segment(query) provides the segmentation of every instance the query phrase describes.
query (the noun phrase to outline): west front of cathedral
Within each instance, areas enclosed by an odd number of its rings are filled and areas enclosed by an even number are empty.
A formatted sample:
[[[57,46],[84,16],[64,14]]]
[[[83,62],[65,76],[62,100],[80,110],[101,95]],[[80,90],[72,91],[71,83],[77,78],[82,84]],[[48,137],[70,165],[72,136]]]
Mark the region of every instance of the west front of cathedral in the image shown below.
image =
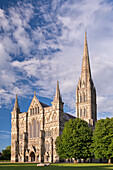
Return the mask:
[[[56,152],[55,147],[55,141],[58,136],[62,134],[64,128],[64,124],[70,119],[75,119],[75,117],[64,112],[63,107],[64,104],[61,96],[59,86],[59,82],[57,81],[56,91],[51,107],[39,101],[36,96],[34,91],[34,96],[27,112],[22,113],[19,106],[18,101],[17,94],[13,110],[11,113],[12,117],[11,118],[11,162],[36,162],[38,163],[43,162],[59,162],[59,157]],[[88,122],[90,126],[95,127],[95,123],[97,120],[97,113],[96,94],[96,90],[92,79],[90,66],[88,50],[87,39],[86,32],[85,37],[83,57],[82,64],[81,76],[79,80],[78,84],[76,88],[76,116]]]

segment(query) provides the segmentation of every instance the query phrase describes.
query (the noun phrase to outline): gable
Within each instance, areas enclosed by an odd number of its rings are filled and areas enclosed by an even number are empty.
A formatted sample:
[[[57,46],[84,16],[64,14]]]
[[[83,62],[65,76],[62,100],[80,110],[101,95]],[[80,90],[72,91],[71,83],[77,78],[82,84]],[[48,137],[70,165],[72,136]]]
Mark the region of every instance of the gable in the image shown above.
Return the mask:
[[[28,112],[29,113],[30,113],[30,109],[34,109],[32,108],[36,109],[35,108],[43,109],[43,108],[36,96],[34,94],[34,96],[29,107]]]

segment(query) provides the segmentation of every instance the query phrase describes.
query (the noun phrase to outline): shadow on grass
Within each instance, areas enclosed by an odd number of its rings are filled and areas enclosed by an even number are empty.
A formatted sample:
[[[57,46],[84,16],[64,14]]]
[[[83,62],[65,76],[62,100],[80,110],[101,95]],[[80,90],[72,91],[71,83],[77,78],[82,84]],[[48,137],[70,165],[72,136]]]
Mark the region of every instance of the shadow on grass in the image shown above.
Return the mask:
[[[103,165],[104,164],[100,165],[96,165],[98,164],[94,165],[94,164],[90,166],[89,164],[85,165],[81,164],[78,165],[78,164],[69,165],[71,164],[67,165],[58,165],[58,166],[54,164],[55,165],[52,165],[44,167],[37,167],[37,164],[21,164],[15,163],[17,164],[9,163],[11,164],[5,163],[0,163],[0,170],[21,170],[19,169],[24,170],[34,170],[38,169],[39,170],[45,169],[50,170],[65,170],[63,169],[68,170],[87,170],[85,169],[90,170],[108,170],[113,169],[113,165],[105,165],[107,164]]]
[[[113,165],[106,165],[98,166],[97,165],[95,166],[96,165],[92,166],[87,165],[89,166],[85,166],[81,165],[83,166],[79,165],[80,166],[76,165],[78,166],[50,166],[54,169],[53,170],[62,170],[60,169],[64,170],[62,169],[71,170],[75,170],[73,169],[78,170],[87,170],[85,169],[90,170],[106,170],[109,169],[107,170],[113,169]],[[54,168],[54,167],[55,167],[56,168]]]

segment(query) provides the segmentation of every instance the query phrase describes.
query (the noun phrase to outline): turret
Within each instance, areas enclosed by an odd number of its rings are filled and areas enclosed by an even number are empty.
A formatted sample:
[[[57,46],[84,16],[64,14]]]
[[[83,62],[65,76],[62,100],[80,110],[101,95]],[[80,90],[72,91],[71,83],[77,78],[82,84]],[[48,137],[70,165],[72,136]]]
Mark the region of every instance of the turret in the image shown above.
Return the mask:
[[[53,107],[55,107],[57,109],[63,110],[63,106],[64,102],[63,104],[62,99],[60,92],[59,85],[59,81],[57,81],[56,94],[55,92],[54,101],[52,103]]]
[[[11,121],[11,139],[12,137],[11,142],[11,161],[13,162],[17,162],[18,160],[19,145],[19,122],[18,118],[19,120],[20,107],[19,107],[17,95],[16,96],[15,103],[13,109],[14,110],[10,113],[12,114]]]
[[[15,103],[13,108],[13,112],[20,112],[20,108],[18,102],[17,93],[16,96]]]
[[[57,83],[56,92],[54,97],[54,101],[58,101],[62,102],[62,99],[60,93],[59,85],[59,81],[57,81]]]

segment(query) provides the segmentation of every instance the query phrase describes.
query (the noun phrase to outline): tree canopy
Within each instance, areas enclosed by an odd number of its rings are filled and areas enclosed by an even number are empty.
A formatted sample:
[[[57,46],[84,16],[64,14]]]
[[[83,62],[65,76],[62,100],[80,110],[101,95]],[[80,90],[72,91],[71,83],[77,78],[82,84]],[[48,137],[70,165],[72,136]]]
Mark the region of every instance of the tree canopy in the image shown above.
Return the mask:
[[[91,153],[90,152],[90,146],[92,142],[92,129],[89,127],[87,122],[83,120],[77,118],[75,119],[71,119],[67,122],[65,124],[64,131],[63,129],[63,134],[56,139],[56,150],[60,158],[70,158],[81,159],[79,158],[85,159],[89,157],[90,157]]]
[[[98,121],[96,124],[95,129],[93,135],[92,151],[94,154],[96,158],[104,158],[108,159],[113,158],[113,118],[108,118],[99,120]]]
[[[4,160],[10,160],[11,158],[11,146],[7,146],[6,149],[2,150],[2,154],[1,159]]]

